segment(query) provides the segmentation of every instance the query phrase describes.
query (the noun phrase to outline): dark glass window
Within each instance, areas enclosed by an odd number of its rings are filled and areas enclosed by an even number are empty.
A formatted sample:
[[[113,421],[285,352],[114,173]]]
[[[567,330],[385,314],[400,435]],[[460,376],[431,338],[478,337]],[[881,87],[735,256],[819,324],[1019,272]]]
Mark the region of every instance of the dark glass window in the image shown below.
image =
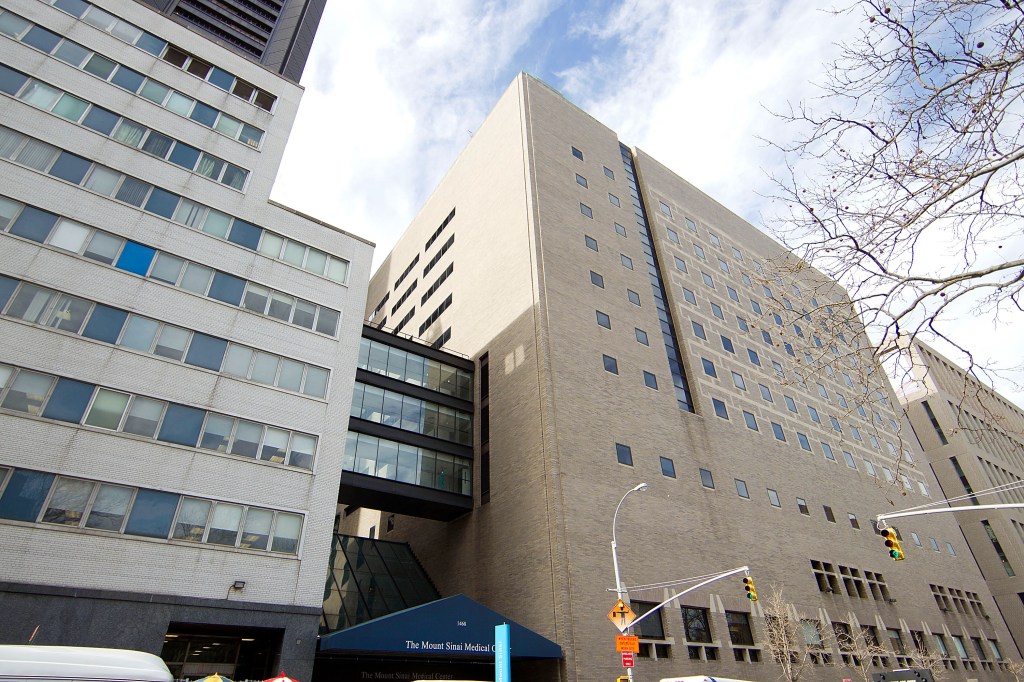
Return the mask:
[[[159,538],[166,538],[169,534],[174,515],[178,505],[179,495],[171,493],[140,489],[137,494],[124,531],[125,534]]]
[[[218,271],[214,275],[213,282],[208,295],[212,298],[237,306],[240,305],[245,287],[245,281],[237,277]]]
[[[220,370],[227,344],[225,340],[198,333],[194,333],[185,358],[185,363],[217,371]]]
[[[16,470],[11,476],[9,481],[0,500],[0,518],[31,522],[36,520],[41,510],[43,503],[55,477],[53,474],[24,470]]]
[[[122,65],[118,67],[116,72],[111,80],[111,82],[133,93],[137,92],[146,78],[141,74]]]
[[[101,305],[97,303],[82,334],[83,336],[112,344],[116,342],[127,318],[127,312]]]
[[[754,643],[752,633],[749,622],[749,614],[741,612],[734,612],[726,611],[726,620],[728,625],[731,643],[735,645],[743,645],[752,646]]]
[[[155,186],[145,206],[145,210],[169,219],[173,216],[175,210],[179,202],[180,196],[156,187]]]
[[[201,102],[197,102],[190,116],[191,119],[201,124],[212,128],[217,119],[218,111],[215,109]]]
[[[61,40],[60,36],[35,24],[22,38],[21,42],[36,48],[49,54]]]
[[[150,247],[131,241],[127,241],[124,246],[117,260],[116,267],[123,270],[142,276],[146,275],[148,271],[156,252]]]
[[[253,250],[257,250],[263,232],[262,228],[241,220],[235,218],[230,233],[227,240],[244,247]]]
[[[95,389],[95,385],[64,378],[59,378],[42,415],[44,417],[72,423],[80,422],[87,406]]]
[[[119,116],[105,109],[93,105],[83,121],[83,125],[104,135],[110,135],[119,121]]]
[[[198,441],[199,435],[205,416],[205,411],[198,409],[177,404],[168,404],[166,415],[157,438],[162,441],[194,447]]]
[[[625,445],[616,443],[616,454],[618,463],[632,466],[633,464],[632,456],[630,447]]]
[[[683,606],[682,613],[686,640],[690,642],[698,642],[709,643],[712,641],[710,628],[708,617],[708,609]]]
[[[26,206],[9,230],[13,234],[41,243],[45,241],[57,220],[57,216],[30,206]]]
[[[92,164],[89,160],[83,158],[69,153],[65,151],[61,153],[57,160],[50,169],[49,174],[77,185],[81,183]]]

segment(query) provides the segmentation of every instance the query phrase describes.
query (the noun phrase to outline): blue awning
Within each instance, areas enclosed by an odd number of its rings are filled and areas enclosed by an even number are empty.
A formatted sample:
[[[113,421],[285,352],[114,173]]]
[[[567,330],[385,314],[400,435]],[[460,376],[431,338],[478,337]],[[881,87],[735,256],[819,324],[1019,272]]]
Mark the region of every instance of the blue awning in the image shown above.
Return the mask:
[[[320,642],[320,650],[326,652],[373,652],[394,654],[454,657],[463,656],[487,657],[494,655],[494,626],[509,623],[511,636],[510,651],[513,658],[561,658],[563,654],[560,647],[555,643],[469,598],[460,594],[397,612],[322,636]]]

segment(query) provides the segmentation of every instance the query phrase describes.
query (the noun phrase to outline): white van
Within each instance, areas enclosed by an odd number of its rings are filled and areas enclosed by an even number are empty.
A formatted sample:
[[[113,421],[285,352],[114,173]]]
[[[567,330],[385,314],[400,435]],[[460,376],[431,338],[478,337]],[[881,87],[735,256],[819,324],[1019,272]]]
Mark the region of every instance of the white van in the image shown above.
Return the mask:
[[[71,680],[95,682],[173,682],[173,677],[162,659],[152,654],[130,650],[80,647],[19,645],[0,645],[0,682],[32,682],[36,680],[59,681]]]
[[[705,676],[703,675],[697,675],[695,676],[688,676],[672,678],[663,678],[658,682],[750,682],[745,680],[740,680],[729,678]]]

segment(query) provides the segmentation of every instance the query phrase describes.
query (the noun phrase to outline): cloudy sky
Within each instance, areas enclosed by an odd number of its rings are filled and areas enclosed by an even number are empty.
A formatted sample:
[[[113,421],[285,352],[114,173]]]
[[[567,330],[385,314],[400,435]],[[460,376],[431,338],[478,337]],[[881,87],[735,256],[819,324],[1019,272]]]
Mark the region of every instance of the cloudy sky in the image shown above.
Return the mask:
[[[767,205],[762,195],[771,192],[766,173],[781,161],[759,138],[787,141],[795,135],[769,112],[812,97],[836,42],[857,35],[856,17],[830,13],[830,0],[622,0],[373,0],[329,1],[302,81],[306,92],[272,198],[376,243],[375,264],[379,264],[501,94],[521,70],[538,76],[619,134],[625,144],[640,147],[759,228]],[[1017,366],[1022,348],[1005,324],[1002,335],[976,329],[966,337],[981,359]]]

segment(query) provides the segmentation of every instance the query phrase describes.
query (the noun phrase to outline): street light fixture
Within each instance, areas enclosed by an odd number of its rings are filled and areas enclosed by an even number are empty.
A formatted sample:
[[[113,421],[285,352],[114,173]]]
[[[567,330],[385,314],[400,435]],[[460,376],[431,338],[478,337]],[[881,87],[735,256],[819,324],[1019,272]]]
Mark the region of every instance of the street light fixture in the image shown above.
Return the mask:
[[[617,598],[624,601],[623,597],[627,595],[623,587],[620,575],[617,553],[616,530],[617,517],[619,510],[626,499],[631,493],[646,491],[649,486],[645,483],[641,483],[626,492],[620,500],[613,515],[612,534],[612,540],[611,545],[612,549]],[[630,682],[632,682],[633,677],[632,668],[627,668],[627,672]]]

